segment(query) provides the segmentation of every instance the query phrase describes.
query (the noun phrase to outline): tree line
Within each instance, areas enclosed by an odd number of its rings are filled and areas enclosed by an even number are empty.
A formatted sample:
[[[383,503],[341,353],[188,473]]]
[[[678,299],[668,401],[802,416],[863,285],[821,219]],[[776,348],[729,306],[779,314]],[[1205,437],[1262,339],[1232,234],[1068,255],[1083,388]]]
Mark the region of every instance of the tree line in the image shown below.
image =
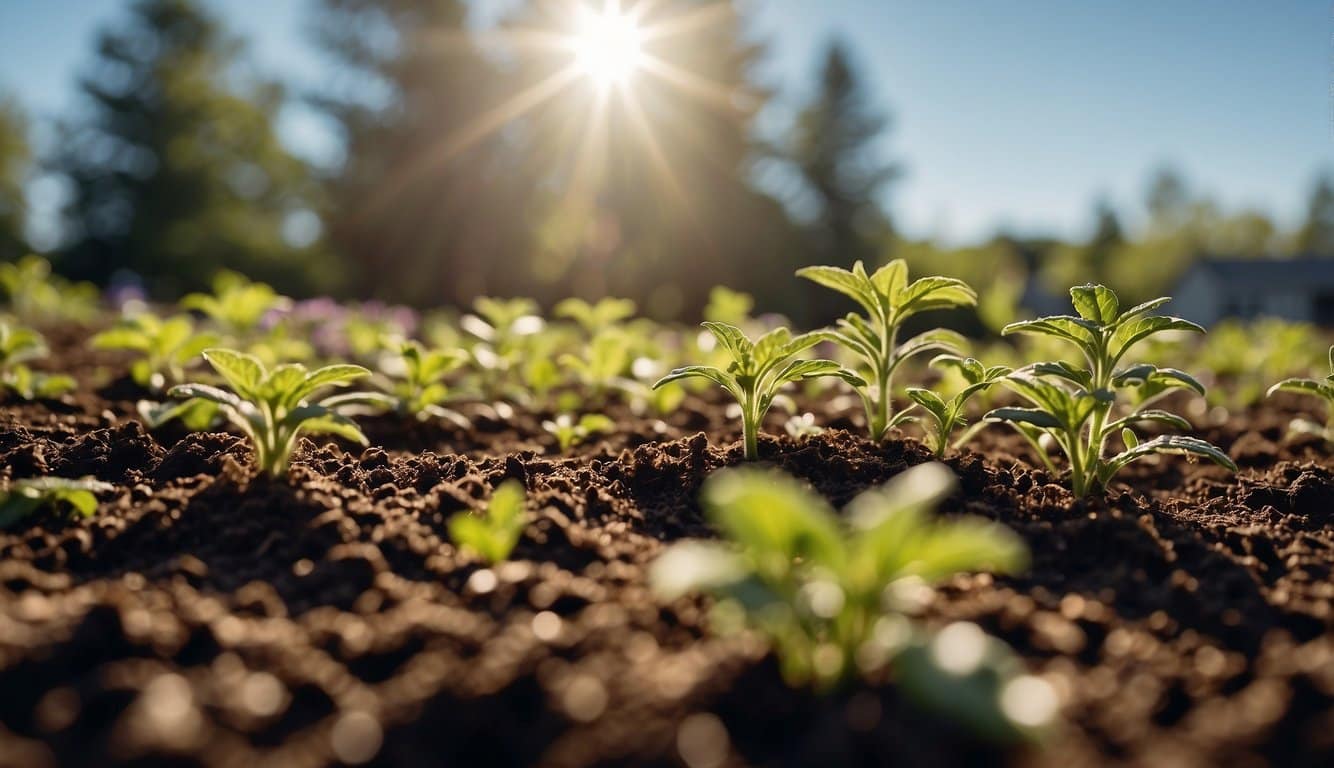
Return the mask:
[[[327,293],[420,305],[468,304],[478,295],[633,297],[647,313],[665,318],[696,315],[715,283],[754,293],[760,306],[816,323],[842,311],[837,301],[794,285],[791,275],[799,266],[906,258],[916,272],[952,275],[995,289],[1001,302],[1028,279],[1056,286],[1091,280],[1114,286],[1130,298],[1153,295],[1200,256],[1334,255],[1334,184],[1325,176],[1315,184],[1302,225],[1283,232],[1261,211],[1225,211],[1167,168],[1155,174],[1145,193],[1146,223],[1132,238],[1107,202],[1093,203],[1093,234],[1085,243],[999,234],[976,247],[949,248],[899,235],[882,201],[900,174],[897,162],[876,154],[892,123],[864,82],[846,45],[831,40],[816,67],[808,101],[779,140],[759,138],[757,116],[774,95],[756,73],[765,50],[733,5],[671,0],[654,4],[646,25],[668,19],[686,31],[652,54],[707,88],[644,77],[635,82],[633,105],[599,103],[607,94],[578,85],[559,98],[531,98],[568,53],[523,47],[534,30],[559,33],[566,22],[539,0],[522,2],[492,30],[472,29],[465,0],[320,0],[310,22],[312,38],[330,64],[329,87],[307,94],[248,73],[246,46],[197,0],[138,0],[99,34],[79,88],[82,106],[59,123],[51,151],[35,157],[19,105],[0,102],[0,260],[24,254],[24,181],[37,169],[65,178],[69,190],[51,260],[64,274],[104,285],[136,279],[157,299],[204,287],[219,268],[238,270],[295,295]],[[344,158],[334,167],[312,166],[283,145],[274,129],[279,110],[296,99],[315,106],[338,127]],[[777,163],[799,182],[801,205],[782,200],[756,183],[757,167]],[[706,21],[683,24],[707,8]]]

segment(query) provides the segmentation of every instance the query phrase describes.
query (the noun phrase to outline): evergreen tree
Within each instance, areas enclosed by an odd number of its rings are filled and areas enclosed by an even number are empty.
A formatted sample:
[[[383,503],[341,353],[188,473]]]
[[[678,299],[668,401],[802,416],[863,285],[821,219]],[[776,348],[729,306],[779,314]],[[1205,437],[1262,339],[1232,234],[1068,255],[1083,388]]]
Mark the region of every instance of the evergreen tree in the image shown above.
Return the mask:
[[[142,275],[154,295],[168,297],[186,290],[206,288],[216,270],[229,267],[293,292],[326,288],[335,270],[320,256],[317,227],[310,228],[315,189],[305,165],[281,147],[272,124],[284,97],[277,85],[244,81],[238,68],[243,48],[194,0],[137,0],[122,25],[104,30],[97,41],[97,60],[80,86],[88,108],[80,121],[66,127],[52,166],[71,180],[74,194],[65,212],[69,241],[55,261],[69,275],[105,283],[120,269]]]
[[[8,261],[19,258],[27,249],[23,234],[26,209],[23,186],[29,169],[30,155],[26,132],[26,121],[15,103],[0,100],[0,260]]]
[[[828,45],[819,71],[819,92],[798,118],[791,155],[816,202],[816,216],[810,230],[812,243],[811,256],[817,263],[849,267],[860,258],[870,264],[878,261],[880,246],[891,231],[890,222],[877,201],[880,191],[898,174],[895,166],[877,159],[873,145],[888,128],[888,118],[874,109],[869,103],[846,46],[838,40]],[[826,320],[843,313],[844,305],[827,299],[827,292],[810,294],[815,318]]]
[[[1322,175],[1312,190],[1309,200],[1306,217],[1297,234],[1297,250],[1300,255],[1310,255],[1328,257],[1334,257],[1334,184],[1329,175]]]
[[[312,99],[341,126],[346,148],[344,163],[329,180],[327,225],[331,247],[351,266],[360,289],[378,297],[426,305],[449,301],[465,303],[480,293],[497,291],[492,279],[497,261],[520,247],[522,228],[510,203],[522,181],[505,172],[501,137],[493,134],[468,143],[466,133],[497,102],[496,69],[480,52],[466,31],[467,4],[461,0],[322,0],[315,21],[315,39],[344,74],[341,80]]]

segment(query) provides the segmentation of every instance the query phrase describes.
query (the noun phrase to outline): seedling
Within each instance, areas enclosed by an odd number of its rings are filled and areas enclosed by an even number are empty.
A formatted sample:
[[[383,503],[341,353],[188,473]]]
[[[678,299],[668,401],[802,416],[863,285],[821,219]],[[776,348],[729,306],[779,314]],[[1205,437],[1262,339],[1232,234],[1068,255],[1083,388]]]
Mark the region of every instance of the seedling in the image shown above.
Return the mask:
[[[210,318],[229,334],[239,338],[253,333],[266,313],[290,304],[290,300],[278,294],[268,284],[253,282],[237,273],[224,270],[218,273],[213,280],[213,294],[195,293],[185,296],[180,303],[183,308],[198,310]]]
[[[27,366],[27,362],[45,357],[48,351],[43,337],[35,331],[0,320],[0,390],[8,390],[24,400],[57,398],[76,387],[76,382],[72,377],[61,374],[46,374],[35,371]]]
[[[609,390],[615,387],[631,362],[631,343],[627,335],[615,329],[608,328],[600,331],[584,346],[580,354],[570,353],[562,354],[558,359],[561,366],[572,372],[576,381],[584,387],[592,400],[600,402]]]
[[[1189,430],[1190,422],[1166,410],[1147,408],[1170,389],[1187,389],[1203,396],[1206,390],[1194,377],[1177,369],[1144,364],[1118,365],[1131,347],[1145,338],[1167,331],[1205,332],[1200,326],[1180,318],[1147,314],[1171,300],[1166,297],[1154,299],[1121,312],[1115,292],[1098,284],[1071,288],[1072,301],[1079,316],[1053,316],[1009,324],[1002,332],[1047,335],[1075,345],[1083,356],[1083,365],[1063,361],[1035,363],[1013,372],[1005,380],[1006,385],[1034,407],[995,408],[985,418],[1010,424],[1033,445],[1041,459],[1054,474],[1059,474],[1041,442],[1044,435],[1067,457],[1071,490],[1081,498],[1105,486],[1127,464],[1152,454],[1181,454],[1204,457],[1236,472],[1237,467],[1221,449],[1199,438],[1164,434],[1142,443],[1132,427],[1152,422]],[[1113,419],[1117,391],[1135,387],[1149,393],[1123,417]],[[1108,439],[1119,433],[1125,450],[1106,458]]]
[[[231,421],[243,431],[252,444],[258,469],[269,476],[278,477],[286,471],[297,439],[301,434],[332,434],[363,445],[368,442],[354,421],[338,411],[339,407],[378,400],[364,393],[317,397],[318,393],[332,386],[340,386],[371,374],[366,368],[354,365],[330,365],[311,371],[301,364],[284,364],[269,370],[254,356],[232,350],[215,348],[203,351],[204,357],[232,391],[204,384],[186,384],[173,387],[168,394],[178,398],[199,398],[217,403]]]
[[[862,399],[867,415],[871,439],[878,442],[883,439],[888,429],[902,422],[906,417],[892,413],[892,378],[898,367],[910,357],[930,351],[960,353],[965,341],[958,333],[941,329],[929,330],[901,343],[898,335],[904,320],[923,311],[975,305],[976,293],[959,279],[926,276],[909,284],[907,263],[896,259],[872,274],[867,273],[861,261],[856,262],[851,271],[829,266],[816,266],[799,269],[796,274],[850,297],[865,310],[865,316],[852,313],[839,320],[836,329],[824,332],[821,338],[827,338],[847,349],[860,363],[857,373],[864,383],[854,387]]]
[[[479,340],[470,349],[482,374],[488,395],[494,399],[499,398],[503,390],[505,377],[510,370],[519,367],[526,357],[540,368],[555,370],[552,362],[538,355],[527,355],[527,340],[544,329],[545,323],[538,313],[538,306],[533,300],[525,298],[500,299],[480,296],[474,303],[475,314],[462,316],[459,327]]]
[[[1326,408],[1326,420],[1323,425],[1305,418],[1294,419],[1289,426],[1293,431],[1318,436],[1328,443],[1334,444],[1334,345],[1329,348],[1329,358],[1330,374],[1323,379],[1289,378],[1274,385],[1267,391],[1267,396],[1271,396],[1280,391],[1319,397],[1324,401]]]
[[[98,503],[95,494],[113,490],[115,486],[88,478],[76,479],[53,477],[42,477],[15,481],[7,490],[0,492],[0,528],[7,528],[43,508],[67,512],[83,517],[91,517],[96,511]]]
[[[417,341],[398,341],[398,354],[376,379],[386,393],[379,404],[402,416],[424,421],[433,418],[441,418],[464,427],[470,425],[462,415],[443,406],[451,398],[451,390],[444,380],[468,360],[466,351],[459,349],[427,349]],[[374,401],[374,396],[368,393],[367,397]]]
[[[572,414],[560,414],[553,420],[543,420],[542,427],[556,439],[560,450],[564,452],[577,445],[581,444],[593,435],[608,433],[615,430],[615,422],[607,416],[600,414],[586,414],[576,420]]]
[[[209,333],[197,333],[190,318],[184,315],[163,319],[146,312],[124,319],[118,326],[93,336],[89,343],[96,349],[123,349],[139,353],[140,357],[131,364],[131,376],[137,384],[158,393],[169,386],[181,383],[184,379],[184,371],[204,350],[217,344],[217,336]]]
[[[577,298],[567,298],[556,304],[553,310],[555,316],[573,320],[590,336],[595,336],[606,329],[615,327],[620,322],[634,316],[636,309],[635,303],[628,299],[605,297],[593,303]]]
[[[788,684],[826,690],[851,682],[859,674],[874,678],[888,668],[914,694],[989,733],[1011,735],[1042,723],[1017,724],[1002,704],[1002,692],[1018,672],[1002,645],[971,625],[960,631],[967,634],[971,664],[952,675],[929,669],[933,654],[916,652],[933,641],[902,614],[918,609],[926,586],[960,572],[981,570],[1011,573],[1026,567],[1027,550],[1017,535],[1000,525],[974,518],[941,519],[931,512],[953,489],[954,476],[940,464],[928,464],[908,470],[883,487],[856,496],[841,516],[806,486],[781,473],[752,469],[722,470],[707,479],[701,496],[706,517],[726,541],[685,541],[673,545],[650,567],[650,583],[663,600],[705,590],[719,598],[710,619],[717,632],[751,628],[769,638]],[[943,658],[937,667],[948,667],[955,659]]]
[[[86,282],[73,283],[52,272],[50,263],[38,255],[29,255],[11,263],[0,263],[0,287],[15,315],[27,321],[38,319],[66,319],[78,322],[88,321],[97,315],[99,294],[96,287]]]
[[[921,388],[907,388],[907,395],[926,412],[930,424],[928,443],[937,457],[943,457],[955,430],[967,425],[966,412],[967,402],[975,395],[989,388],[1013,371],[1007,366],[986,366],[972,358],[962,358],[952,355],[939,355],[931,361],[933,365],[951,367],[958,371],[966,383],[965,387],[948,400],[933,391]],[[975,430],[970,429],[954,443],[955,449],[968,439]],[[986,422],[979,422],[976,426],[981,427]]]
[[[673,381],[694,377],[710,380],[726,389],[740,404],[743,427],[744,453],[746,460],[758,460],[758,431],[761,423],[782,386],[790,382],[821,376],[839,376],[856,386],[865,384],[859,377],[831,360],[789,360],[794,356],[816,344],[822,336],[817,332],[794,336],[784,327],[775,328],[753,342],[737,327],[707,320],[703,325],[730,355],[732,362],[725,370],[712,366],[694,365],[675,369],[654,384],[655,389]]]
[[[465,511],[455,515],[448,522],[448,530],[453,541],[461,548],[492,564],[506,560],[519,540],[527,524],[524,488],[517,480],[508,480],[496,488],[484,514],[480,515]]]
[[[151,431],[159,430],[173,420],[179,420],[186,430],[193,432],[207,431],[220,424],[224,417],[222,410],[218,403],[201,398],[193,398],[183,401],[170,401],[162,402],[146,400],[136,401],[136,411],[144,425]]]

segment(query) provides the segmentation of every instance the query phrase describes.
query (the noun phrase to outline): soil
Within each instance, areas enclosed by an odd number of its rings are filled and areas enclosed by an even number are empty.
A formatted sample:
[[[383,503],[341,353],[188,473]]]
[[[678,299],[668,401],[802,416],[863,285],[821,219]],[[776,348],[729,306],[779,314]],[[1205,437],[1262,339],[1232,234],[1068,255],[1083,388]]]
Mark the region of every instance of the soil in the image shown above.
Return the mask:
[[[559,455],[539,424],[545,414],[466,406],[474,430],[370,418],[364,424],[375,448],[303,441],[286,483],[251,478],[246,443],[228,433],[145,432],[132,417],[138,387],[115,374],[120,360],[54,342],[66,368],[77,368],[85,386],[68,402],[4,403],[0,426],[0,471],[8,478],[90,475],[115,485],[88,521],[39,515],[0,537],[0,765],[200,765],[207,766],[430,765],[686,765],[690,766],[987,765],[1321,766],[1334,764],[1334,466],[1324,445],[1286,437],[1285,423],[1305,404],[1284,399],[1241,414],[1205,413],[1198,433],[1229,450],[1242,467],[1237,475],[1175,457],[1139,465],[1100,500],[1078,502],[1034,463],[1026,445],[999,427],[982,432],[971,448],[946,458],[961,484],[941,512],[980,515],[1009,525],[1030,544],[1033,566],[1019,577],[959,576],[935,589],[923,615],[929,623],[972,620],[1007,642],[1061,693],[1065,724],[1044,750],[999,750],[918,712],[887,683],[824,696],[785,687],[764,644],[749,636],[717,637],[706,631],[704,597],[661,605],[647,593],[645,568],[669,541],[710,535],[695,498],[709,472],[742,461],[736,426],[722,401],[705,393],[661,421],[612,402],[618,433]],[[878,446],[861,437],[861,418],[849,397],[803,403],[832,427],[816,437],[762,437],[761,459],[805,480],[837,506],[931,456],[917,440],[900,434]],[[510,562],[489,569],[455,550],[445,530],[451,513],[480,505],[508,477],[524,482],[533,518]],[[782,416],[773,413],[766,430],[781,435]]]

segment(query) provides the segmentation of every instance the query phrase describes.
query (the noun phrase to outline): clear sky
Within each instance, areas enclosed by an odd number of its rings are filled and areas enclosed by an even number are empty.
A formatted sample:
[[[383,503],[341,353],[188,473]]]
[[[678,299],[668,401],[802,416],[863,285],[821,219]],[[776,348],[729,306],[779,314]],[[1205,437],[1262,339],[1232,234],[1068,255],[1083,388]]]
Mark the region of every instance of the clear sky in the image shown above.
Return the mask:
[[[770,44],[764,77],[782,93],[765,124],[780,125],[808,89],[821,46],[834,34],[851,43],[875,101],[896,118],[881,153],[904,163],[908,175],[888,193],[886,203],[906,233],[960,242],[987,236],[999,225],[1023,232],[1078,236],[1087,230],[1093,198],[1104,194],[1124,210],[1138,207],[1149,171],[1168,162],[1228,207],[1255,206],[1288,223],[1297,219],[1316,172],[1334,167],[1334,11],[1329,0],[1198,0],[1097,2],[1074,0],[746,0],[754,9],[754,32]],[[0,90],[13,94],[38,119],[54,117],[73,104],[75,77],[88,64],[94,32],[127,4],[118,0],[0,0]],[[207,0],[250,43],[259,70],[307,86],[321,77],[321,64],[304,31],[313,0]],[[284,118],[282,136],[294,149],[317,160],[337,155],[336,141],[318,117],[294,108]],[[481,15],[494,15],[514,0],[476,0]]]

